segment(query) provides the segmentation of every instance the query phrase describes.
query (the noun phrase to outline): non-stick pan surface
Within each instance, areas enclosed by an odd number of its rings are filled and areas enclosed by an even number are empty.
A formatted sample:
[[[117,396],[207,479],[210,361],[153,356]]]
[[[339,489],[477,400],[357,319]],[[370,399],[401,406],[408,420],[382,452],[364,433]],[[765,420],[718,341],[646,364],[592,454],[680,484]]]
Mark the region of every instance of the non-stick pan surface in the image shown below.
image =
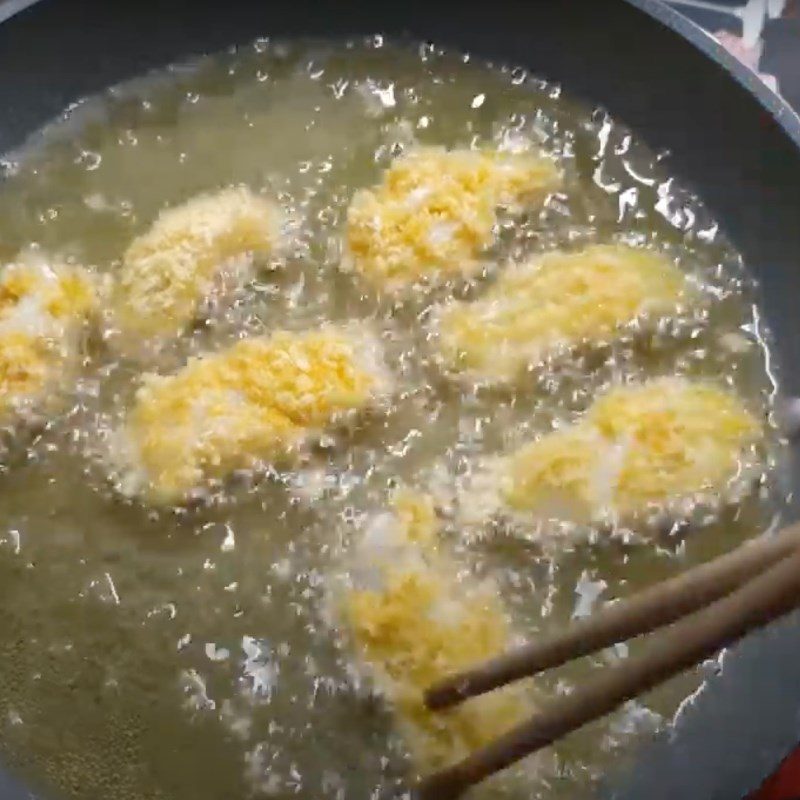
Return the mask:
[[[603,107],[633,128],[653,149],[669,151],[673,170],[705,200],[761,281],[766,319],[776,337],[777,368],[786,394],[800,394],[800,118],[696,27],[653,0],[521,0],[471,4],[409,0],[403,2],[298,0],[288,2],[169,0],[43,0],[0,27],[0,153],[19,145],[30,132],[83,96],[167,63],[265,35],[342,36],[380,32],[433,40],[505,62],[524,64],[541,76],[563,84],[570,93]],[[608,777],[602,795],[621,799],[736,800],[754,789],[800,739],[800,617],[793,617],[728,652],[701,692],[683,707],[673,731],[642,750],[633,766]],[[21,800],[32,795],[0,772],[0,799]],[[800,469],[792,468],[795,493],[800,487]],[[787,518],[799,516],[790,506]]]

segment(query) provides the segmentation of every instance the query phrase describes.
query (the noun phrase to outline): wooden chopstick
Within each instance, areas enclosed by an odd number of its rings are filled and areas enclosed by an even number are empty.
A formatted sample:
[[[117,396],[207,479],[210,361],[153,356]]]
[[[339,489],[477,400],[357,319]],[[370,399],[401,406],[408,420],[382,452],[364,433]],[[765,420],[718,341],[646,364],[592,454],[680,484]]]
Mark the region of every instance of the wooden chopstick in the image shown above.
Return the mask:
[[[530,643],[460,673],[448,676],[428,689],[425,696],[426,703],[430,709],[443,709],[511,682],[560,665],[569,661],[666,625],[726,595],[750,578],[768,568],[800,546],[800,524],[788,527],[775,535],[765,535],[720,557],[642,591],[623,601],[607,606],[588,617],[578,620],[551,636]]]
[[[800,606],[800,550],[796,550],[733,592],[678,622],[657,637],[653,644],[642,654],[611,667],[595,679],[580,686],[572,694],[553,700],[527,721],[455,764],[431,775],[419,785],[418,794],[420,800],[453,800],[473,785],[548,745],[564,735],[612,711],[620,705],[708,657],[756,628],[761,627]]]

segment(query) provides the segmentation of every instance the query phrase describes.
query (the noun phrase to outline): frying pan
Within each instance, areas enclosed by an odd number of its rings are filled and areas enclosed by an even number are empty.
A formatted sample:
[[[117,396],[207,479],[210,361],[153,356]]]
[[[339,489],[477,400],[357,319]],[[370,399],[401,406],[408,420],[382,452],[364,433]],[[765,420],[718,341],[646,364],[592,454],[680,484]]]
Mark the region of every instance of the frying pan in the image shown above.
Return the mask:
[[[591,2],[500,0],[475,4],[406,0],[401,3],[370,1],[300,0],[267,3],[262,0],[228,0],[221,4],[192,0],[41,0],[0,26],[0,154],[21,143],[28,134],[80,98],[155,67],[265,35],[349,36],[379,31],[440,42],[490,58],[525,65],[544,78],[563,84],[572,95],[602,106],[640,135],[654,150],[670,152],[671,170],[702,197],[760,280],[764,313],[775,338],[776,368],[786,395],[800,395],[800,117],[697,27],[654,0],[595,0]],[[640,748],[633,764],[608,777],[599,792],[604,799],[737,800],[752,791],[800,739],[800,616],[794,616],[749,639],[725,654],[698,694],[683,706],[670,732]],[[0,770],[0,799],[24,800],[34,795]],[[800,467],[793,457],[790,475],[795,492],[800,497]],[[789,500],[785,519],[799,518],[800,502]]]

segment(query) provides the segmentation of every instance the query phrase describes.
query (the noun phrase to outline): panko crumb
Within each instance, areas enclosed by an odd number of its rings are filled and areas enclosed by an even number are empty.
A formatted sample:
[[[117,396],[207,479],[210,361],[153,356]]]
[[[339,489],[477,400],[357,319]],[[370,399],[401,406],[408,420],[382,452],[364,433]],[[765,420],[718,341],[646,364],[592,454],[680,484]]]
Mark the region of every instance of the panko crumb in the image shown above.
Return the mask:
[[[337,594],[338,617],[355,652],[358,673],[363,674],[388,704],[419,771],[423,773],[450,765],[514,726],[533,710],[530,696],[516,685],[468,701],[447,712],[429,712],[423,701],[424,690],[439,678],[504,651],[514,643],[510,618],[500,601],[497,586],[460,574],[458,567],[439,541],[439,524],[431,497],[408,490],[399,490],[389,510],[374,516],[355,547],[349,584]]]
[[[376,334],[366,324],[356,323],[298,333],[279,331],[267,336],[242,340],[224,351],[193,358],[175,374],[166,376],[145,374],[133,405],[112,441],[111,470],[122,494],[140,497],[153,504],[180,504],[214,481],[223,481],[235,472],[251,472],[264,465],[286,463],[325,429],[352,419],[356,414],[378,406],[392,390],[392,379],[384,364],[382,346]]]
[[[62,393],[76,377],[81,358],[81,346],[87,323],[97,305],[97,281],[87,270],[54,259],[35,249],[20,254],[14,262],[4,265],[0,273],[0,424],[13,427],[18,422],[32,422],[55,409]]]
[[[354,269],[381,290],[391,292],[424,282],[439,282],[454,277],[468,277],[480,269],[482,252],[494,243],[498,209],[502,207],[515,211],[542,203],[548,194],[560,187],[561,173],[553,160],[528,153],[512,153],[493,150],[449,150],[439,147],[416,147],[397,159],[384,173],[382,181],[377,187],[361,190],[355,194],[348,210],[345,266]]]
[[[111,326],[121,349],[139,350],[142,340],[157,343],[174,337],[185,331],[189,325],[207,314],[211,303],[240,289],[252,274],[254,255],[274,255],[281,249],[283,216],[277,205],[243,186],[197,196],[180,205],[163,210],[149,229],[131,242],[124,254],[111,298]]]
[[[444,305],[432,316],[439,356],[448,370],[467,379],[491,383],[513,382],[530,367],[540,364],[559,351],[587,343],[606,341],[624,327],[647,317],[674,317],[691,302],[695,293],[683,273],[664,256],[649,250],[619,245],[595,245],[576,252],[552,251],[520,265],[509,266],[482,297],[470,302],[458,301]]]
[[[500,509],[522,520],[550,520],[583,524],[611,521],[629,522],[644,515],[665,513],[680,518],[699,505],[714,507],[726,497],[734,499],[759,471],[758,446],[763,436],[763,427],[734,394],[710,384],[667,376],[642,383],[614,387],[596,400],[583,416],[572,424],[545,435],[508,456],[497,458],[486,474],[494,481],[492,494],[485,492],[484,520]],[[474,502],[467,503],[475,517]]]

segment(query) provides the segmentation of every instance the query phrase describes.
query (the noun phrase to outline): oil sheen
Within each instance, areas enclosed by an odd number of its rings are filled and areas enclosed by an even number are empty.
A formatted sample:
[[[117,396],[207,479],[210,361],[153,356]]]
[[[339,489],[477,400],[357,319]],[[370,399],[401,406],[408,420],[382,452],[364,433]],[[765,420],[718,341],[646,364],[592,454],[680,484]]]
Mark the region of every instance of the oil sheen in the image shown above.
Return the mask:
[[[0,473],[0,733],[4,761],[45,794],[83,800],[228,800],[235,797],[302,797],[331,800],[405,797],[413,769],[388,709],[353,684],[350,654],[330,628],[329,585],[345,564],[359,521],[386,508],[390,491],[400,483],[425,491],[465,483],[481,459],[510,451],[584,412],[598,393],[617,380],[669,375],[711,379],[737,393],[768,430],[759,486],[737,505],[698,516],[689,531],[577,530],[576,526],[494,527],[472,537],[450,523],[449,545],[464,569],[495,580],[521,636],[543,635],[607,602],[727,550],[769,525],[781,500],[780,445],[770,423],[776,384],[752,283],[744,264],[702,204],[669,173],[669,164],[606,113],[571,100],[568,91],[511,66],[492,65],[435,47],[392,44],[377,38],[352,42],[274,42],[265,39],[139,79],[81,103],[6,158],[0,192],[0,255],[6,262],[30,244],[112,277],[131,239],[146,230],[161,209],[227,186],[244,184],[281,205],[287,241],[281,259],[264,262],[232,303],[146,360],[121,356],[95,336],[87,343],[80,380],[66,408],[39,431],[15,434]],[[355,322],[379,332],[395,388],[387,408],[366,417],[344,438],[322,438],[302,464],[227,483],[199,507],[158,508],[118,495],[105,470],[102,451],[129,406],[141,371],[173,372],[193,354],[226,348],[243,336]],[[513,388],[475,388],[450,379],[435,361],[429,323],[433,304],[478,294],[507,260],[620,239],[666,252],[704,293],[705,309],[674,332],[623,338],[592,352],[553,360]],[[557,160],[565,179],[542,207],[501,223],[486,268],[465,281],[387,295],[341,266],[348,204],[357,190],[375,185],[394,158],[416,146],[512,146],[523,141]],[[475,797],[578,797],[655,731],[664,728],[705,674],[698,669],[565,740],[524,772],[524,784],[486,783]],[[556,696],[630,653],[624,645],[540,678],[537,693]]]

